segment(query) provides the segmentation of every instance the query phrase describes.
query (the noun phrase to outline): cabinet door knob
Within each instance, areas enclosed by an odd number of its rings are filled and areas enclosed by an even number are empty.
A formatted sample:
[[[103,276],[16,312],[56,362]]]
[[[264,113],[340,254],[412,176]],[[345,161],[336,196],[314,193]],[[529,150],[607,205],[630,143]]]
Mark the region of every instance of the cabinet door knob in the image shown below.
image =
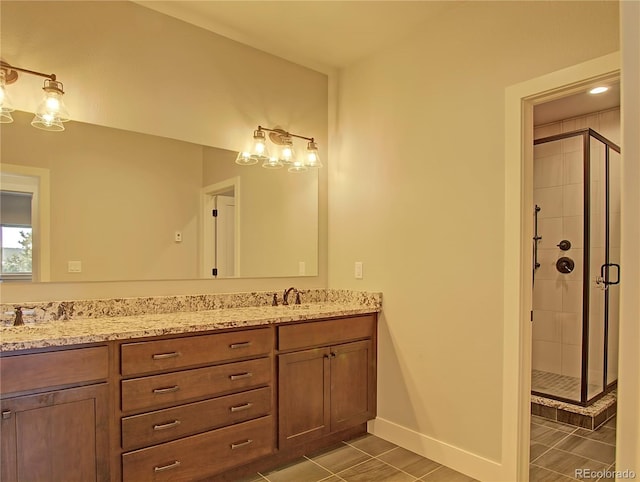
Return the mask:
[[[3,410],[1,414],[3,420],[10,419],[12,415],[12,414],[11,410]]]

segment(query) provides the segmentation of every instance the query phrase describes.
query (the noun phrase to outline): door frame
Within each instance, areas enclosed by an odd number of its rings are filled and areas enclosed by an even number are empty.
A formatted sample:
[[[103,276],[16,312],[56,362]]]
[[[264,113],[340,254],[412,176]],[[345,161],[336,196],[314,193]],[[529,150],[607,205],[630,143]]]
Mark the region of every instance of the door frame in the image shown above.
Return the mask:
[[[206,279],[210,279],[214,278],[211,273],[211,267],[215,261],[211,253],[206,247],[212,245],[215,241],[213,234],[207,227],[207,221],[211,219],[212,204],[214,196],[224,194],[233,191],[235,200],[235,209],[234,256],[235,265],[234,268],[234,277],[240,276],[240,230],[241,208],[241,186],[239,175],[235,177],[206,186],[201,189],[200,230],[201,235],[200,238],[199,255],[201,270],[201,276]]]
[[[533,106],[566,96],[581,90],[586,84],[598,80],[605,80],[620,77],[620,53],[617,52],[510,86],[505,89],[505,178],[504,279],[503,330],[504,334],[502,454],[505,472],[515,480],[529,481],[531,361],[532,334],[530,316],[532,308],[532,264],[530,243],[533,236],[530,212],[533,208]]]
[[[0,171],[0,188],[5,189],[22,190],[33,193],[32,202],[32,277],[31,282],[46,282],[51,280],[51,242],[50,231],[51,227],[50,188],[50,173],[49,169],[2,163]]]

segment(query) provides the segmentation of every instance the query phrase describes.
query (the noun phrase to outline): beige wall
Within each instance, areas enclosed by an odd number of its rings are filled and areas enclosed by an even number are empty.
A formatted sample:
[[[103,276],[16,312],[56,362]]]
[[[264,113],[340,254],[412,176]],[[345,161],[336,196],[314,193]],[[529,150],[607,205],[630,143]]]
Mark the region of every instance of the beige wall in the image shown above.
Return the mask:
[[[237,219],[240,223],[240,276],[246,276],[248,272],[254,277],[283,276],[299,273],[299,262],[304,262],[306,274],[317,274],[318,270],[317,258],[318,236],[318,171],[314,170],[298,173],[289,173],[285,167],[277,170],[264,169],[258,164],[250,166],[243,166],[227,162],[221,168],[211,169],[214,163],[208,161],[217,151],[205,149],[205,157],[203,185],[207,186],[237,177],[240,183],[240,193],[235,196],[240,201]]]
[[[258,124],[281,127],[316,138],[324,153],[327,141],[327,76],[129,2],[54,2],[2,2],[1,28],[2,56],[8,62],[31,69],[56,73],[65,86],[65,99],[73,120],[145,133],[234,150],[239,149]],[[327,176],[325,170],[319,173],[319,277],[300,278],[158,283],[115,283],[22,285],[16,284],[2,286],[3,302],[58,298],[128,296],[220,291],[241,291],[283,288],[292,284],[301,287],[326,287],[326,222]],[[25,75],[10,87],[15,106],[21,110],[32,111],[40,98],[42,79]]]
[[[609,53],[618,49],[618,4],[607,2],[471,2],[443,15],[410,40],[378,54],[341,73],[336,130],[342,140],[335,148],[330,174],[330,287],[383,290],[384,310],[380,325],[378,418],[373,430],[482,480],[510,480],[514,476],[504,467],[502,438],[503,410],[503,305],[505,178],[504,98],[506,86]],[[364,261],[364,281],[353,279],[353,261]]]
[[[30,126],[32,114],[16,111],[14,124],[2,124],[0,130],[2,162],[15,165],[49,169],[51,185],[49,204],[51,220],[50,241],[51,262],[50,267],[51,281],[92,281],[162,279],[189,279],[198,277],[198,244],[199,194],[202,183],[203,147],[190,143],[75,122],[62,134],[39,131]],[[68,273],[67,261],[82,262],[82,273]],[[179,244],[174,241],[174,231],[182,231],[183,241]]]

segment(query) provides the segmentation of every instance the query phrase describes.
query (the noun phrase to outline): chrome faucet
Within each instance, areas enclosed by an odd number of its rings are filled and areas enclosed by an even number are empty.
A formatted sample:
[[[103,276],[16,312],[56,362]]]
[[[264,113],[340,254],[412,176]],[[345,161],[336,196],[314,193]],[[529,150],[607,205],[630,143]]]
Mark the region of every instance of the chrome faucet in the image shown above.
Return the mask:
[[[293,291],[295,291],[296,295],[295,304],[300,304],[300,293],[295,287],[291,287],[287,289],[286,289],[283,294],[283,300],[282,304],[285,305],[289,305],[288,298],[289,294]]]

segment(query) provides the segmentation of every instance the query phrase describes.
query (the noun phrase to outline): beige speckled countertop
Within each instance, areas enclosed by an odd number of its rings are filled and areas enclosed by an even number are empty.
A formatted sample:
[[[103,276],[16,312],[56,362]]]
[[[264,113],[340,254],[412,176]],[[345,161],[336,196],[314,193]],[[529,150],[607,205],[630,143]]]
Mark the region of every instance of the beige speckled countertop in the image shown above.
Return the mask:
[[[201,332],[213,330],[264,325],[379,312],[380,308],[356,302],[323,302],[284,306],[261,306],[230,308],[198,311],[80,319],[27,323],[20,327],[6,326],[0,327],[0,352],[6,352],[55,346],[62,346],[174,334]]]

